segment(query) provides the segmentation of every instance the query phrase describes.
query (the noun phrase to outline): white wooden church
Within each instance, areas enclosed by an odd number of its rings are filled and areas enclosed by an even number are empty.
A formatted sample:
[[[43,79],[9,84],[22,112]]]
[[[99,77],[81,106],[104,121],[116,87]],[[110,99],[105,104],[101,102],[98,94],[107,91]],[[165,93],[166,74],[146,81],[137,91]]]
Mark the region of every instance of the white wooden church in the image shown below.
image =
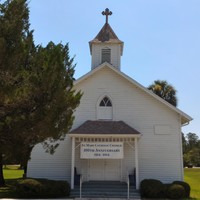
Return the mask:
[[[74,188],[76,173],[81,174],[85,181],[125,181],[130,174],[134,175],[136,188],[139,188],[139,185],[142,180],[152,178],[160,180],[165,183],[183,179],[182,140],[181,131],[181,127],[189,123],[192,119],[190,116],[173,106],[150,91],[130,77],[122,72],[120,63],[124,44],[117,36],[112,29],[108,22],[108,15],[112,14],[107,8],[103,13],[106,17],[106,22],[95,38],[89,42],[91,58],[91,71],[84,75],[74,82],[74,89],[83,92],[80,104],[75,113],[75,120],[71,130],[60,144],[56,151],[53,155],[46,153],[41,144],[36,145],[33,150],[31,155],[31,159],[28,164],[27,176],[35,178],[43,178],[59,180],[66,180],[71,184],[71,188]]]

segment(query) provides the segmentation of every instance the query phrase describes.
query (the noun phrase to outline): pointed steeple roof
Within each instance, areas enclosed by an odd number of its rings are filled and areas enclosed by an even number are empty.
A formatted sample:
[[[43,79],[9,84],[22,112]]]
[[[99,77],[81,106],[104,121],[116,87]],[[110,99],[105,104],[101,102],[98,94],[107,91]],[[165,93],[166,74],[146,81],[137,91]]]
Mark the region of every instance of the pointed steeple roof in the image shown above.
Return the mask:
[[[111,15],[112,13],[112,11],[111,13],[107,7],[102,13],[104,15],[106,15],[106,21],[104,25],[100,31],[94,39],[89,42],[90,47],[90,51],[91,53],[92,44],[96,43],[96,44],[100,43],[115,44],[121,44],[121,49],[122,49],[121,53],[122,55],[123,47],[123,42],[120,40],[119,40],[117,36],[111,27],[108,22],[108,15]]]
[[[92,42],[107,42],[111,43],[109,42],[116,43],[123,43],[122,41],[118,39],[117,35],[116,35],[111,27],[108,23],[107,24],[106,22],[100,31],[95,38],[91,41],[90,40],[90,44]]]

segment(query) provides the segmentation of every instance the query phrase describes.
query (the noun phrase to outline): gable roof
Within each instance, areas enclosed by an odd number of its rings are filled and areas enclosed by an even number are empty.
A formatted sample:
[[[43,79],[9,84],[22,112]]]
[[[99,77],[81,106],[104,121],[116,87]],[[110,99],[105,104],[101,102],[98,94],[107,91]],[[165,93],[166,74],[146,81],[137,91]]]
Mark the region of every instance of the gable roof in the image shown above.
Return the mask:
[[[102,120],[94,121],[89,120],[85,122],[82,125],[75,129],[71,131],[70,130],[70,134],[89,134],[89,135],[93,134],[110,135],[112,134],[117,135],[124,135],[122,134],[131,135],[138,135],[141,133],[139,132],[122,121],[100,121]]]
[[[79,84],[84,80],[88,78],[96,73],[100,70],[104,68],[108,68],[112,70],[112,71],[120,76],[135,86],[140,89],[147,94],[153,97],[154,99],[168,107],[168,108],[172,110],[181,116],[181,123],[182,125],[188,123],[190,123],[188,122],[194,119],[176,107],[172,105],[157,95],[155,94],[150,90],[149,90],[133,79],[122,72],[113,67],[112,65],[106,62],[105,62],[103,63],[94,69],[84,75],[75,81],[74,84],[75,85]]]

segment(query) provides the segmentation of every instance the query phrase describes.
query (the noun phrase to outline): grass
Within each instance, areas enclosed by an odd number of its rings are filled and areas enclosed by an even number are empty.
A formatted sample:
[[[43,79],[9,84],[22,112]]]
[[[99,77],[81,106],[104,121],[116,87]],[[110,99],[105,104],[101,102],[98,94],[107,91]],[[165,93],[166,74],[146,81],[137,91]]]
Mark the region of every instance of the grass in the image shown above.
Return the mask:
[[[13,188],[15,185],[18,179],[21,179],[23,175],[23,170],[18,169],[18,167],[16,166],[6,166],[6,167],[4,170],[4,177],[6,180],[7,187],[0,188],[0,198],[14,198],[18,195],[13,192]],[[188,168],[184,169],[185,174],[184,179],[185,182],[189,183],[189,184],[191,187],[191,198],[195,199],[196,200],[200,200],[200,168]]]
[[[3,198],[17,198],[15,199],[24,198],[28,199],[33,198],[33,197],[37,199],[38,197],[49,198],[67,197],[69,196],[70,188],[69,184],[65,181],[55,181],[43,179],[24,179],[22,178],[23,174],[23,170],[20,169],[7,166],[3,171],[5,180],[6,182],[6,186],[4,187],[0,187],[0,199]]]
[[[16,198],[18,197],[14,189],[15,186],[18,179],[7,179],[6,182],[6,187],[0,187],[0,199],[3,198]]]
[[[185,175],[184,177],[184,181],[188,183],[189,183],[189,184],[191,188],[191,196],[190,194],[191,198],[192,198],[200,200],[200,168],[187,168],[185,169],[184,170]]]
[[[23,170],[21,169],[19,169],[19,165],[6,165],[8,166],[4,166],[3,173],[4,173],[4,177],[6,182],[6,187],[1,187],[0,190],[0,199],[3,198],[13,198],[17,197],[17,194],[14,193],[14,189],[12,188],[14,188],[17,181],[19,179],[23,177]]]
[[[23,174],[23,170],[6,170],[8,169],[4,170],[4,175],[5,179],[13,179],[22,178]]]

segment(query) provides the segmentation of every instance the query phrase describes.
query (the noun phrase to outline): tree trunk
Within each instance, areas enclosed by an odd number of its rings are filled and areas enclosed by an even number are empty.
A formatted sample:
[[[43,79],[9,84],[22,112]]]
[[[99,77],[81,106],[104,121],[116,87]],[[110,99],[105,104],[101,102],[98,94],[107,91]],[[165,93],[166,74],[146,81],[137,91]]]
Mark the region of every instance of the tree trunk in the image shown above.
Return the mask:
[[[23,178],[27,178],[27,165],[26,165],[22,168],[24,168],[24,171]]]
[[[1,187],[5,186],[5,182],[3,174],[3,158],[1,150],[0,152],[0,187]]]
[[[23,178],[27,178],[27,172],[28,162],[30,158],[31,152],[34,146],[31,146],[27,147],[27,148],[25,152],[22,161],[21,159],[21,164],[23,167],[24,171]]]

